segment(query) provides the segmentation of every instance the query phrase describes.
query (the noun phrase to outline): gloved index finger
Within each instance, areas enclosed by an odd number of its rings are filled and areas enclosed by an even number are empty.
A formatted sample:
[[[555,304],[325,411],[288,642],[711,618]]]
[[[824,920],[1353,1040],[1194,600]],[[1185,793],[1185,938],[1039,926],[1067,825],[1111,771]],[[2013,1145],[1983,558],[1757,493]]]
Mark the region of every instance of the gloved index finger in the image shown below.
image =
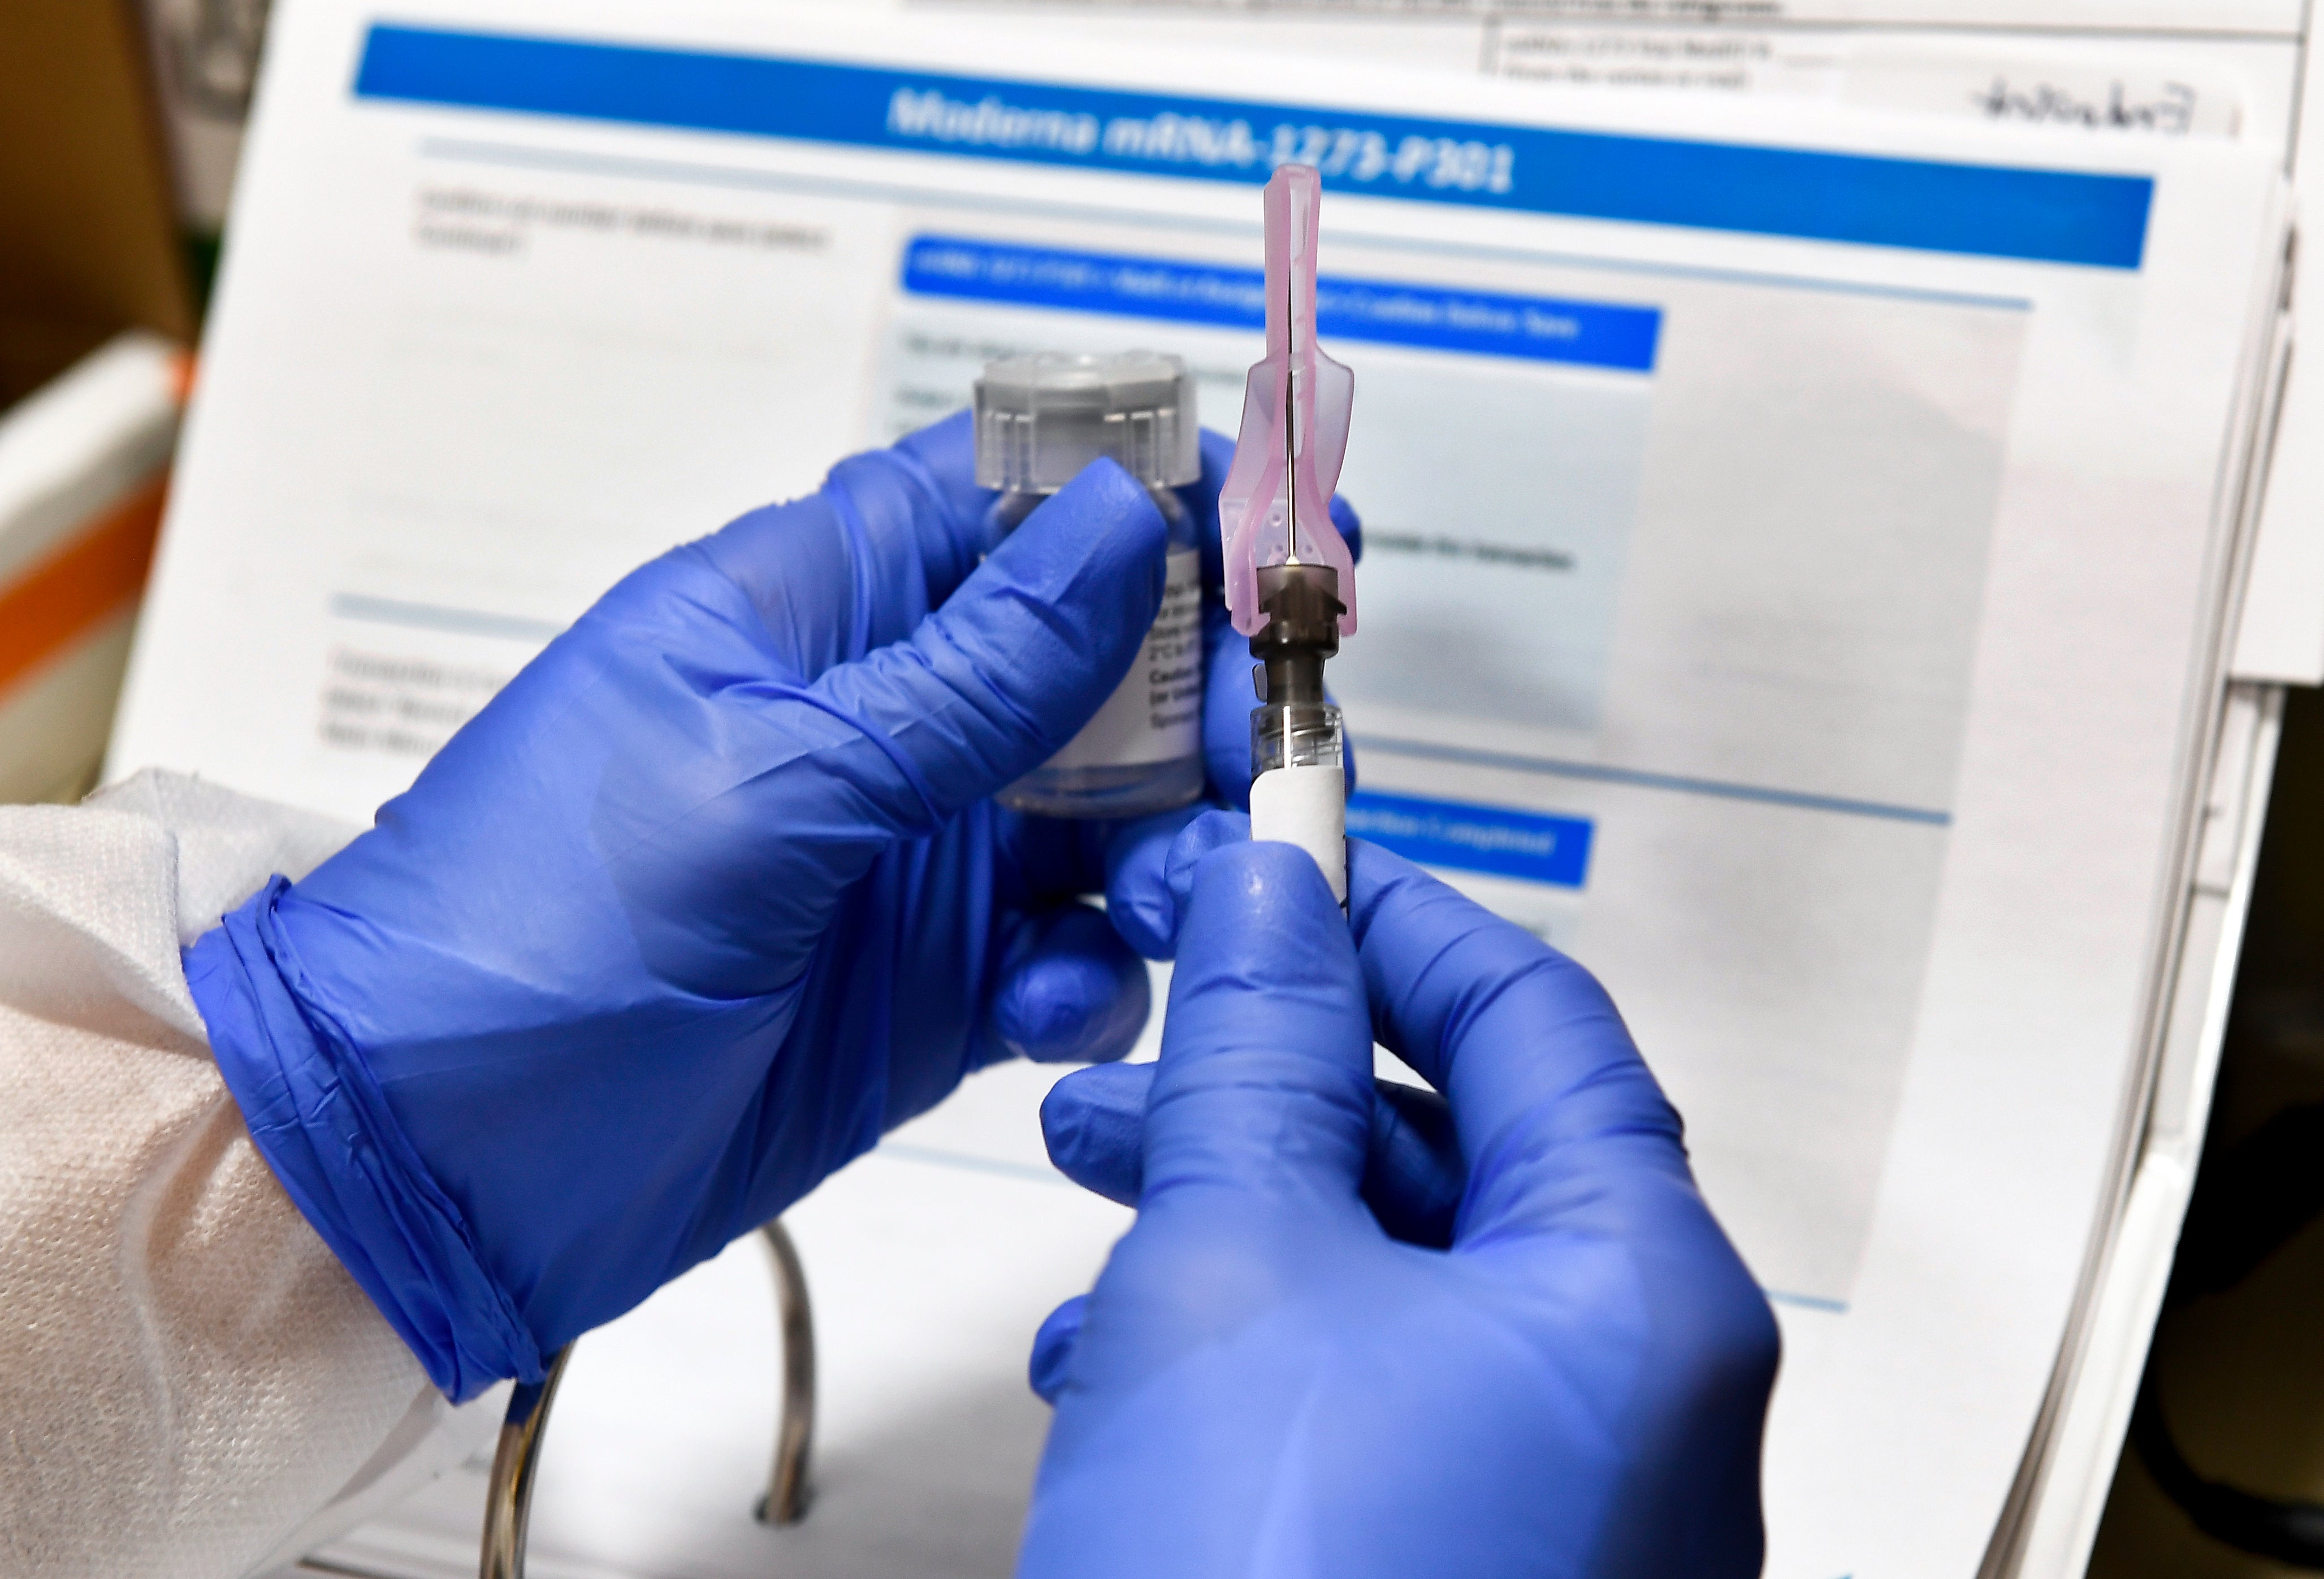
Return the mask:
[[[1618,1133],[1666,1136],[1672,1159],[1683,1167],[1678,1119],[1646,1067],[1611,998],[1587,969],[1389,851],[1350,840],[1350,917],[1374,1015],[1375,1034],[1448,1097],[1471,1168],[1522,1125],[1542,1140]]]

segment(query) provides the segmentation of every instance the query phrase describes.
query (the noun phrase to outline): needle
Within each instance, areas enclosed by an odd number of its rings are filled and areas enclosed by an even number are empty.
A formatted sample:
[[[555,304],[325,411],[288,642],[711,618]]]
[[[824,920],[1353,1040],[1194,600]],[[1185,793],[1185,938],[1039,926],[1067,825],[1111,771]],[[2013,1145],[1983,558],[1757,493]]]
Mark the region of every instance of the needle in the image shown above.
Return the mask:
[[[1286,564],[1300,564],[1296,498],[1296,287],[1291,277],[1293,271],[1286,271],[1286,351],[1292,353],[1285,376],[1286,490],[1288,551]]]

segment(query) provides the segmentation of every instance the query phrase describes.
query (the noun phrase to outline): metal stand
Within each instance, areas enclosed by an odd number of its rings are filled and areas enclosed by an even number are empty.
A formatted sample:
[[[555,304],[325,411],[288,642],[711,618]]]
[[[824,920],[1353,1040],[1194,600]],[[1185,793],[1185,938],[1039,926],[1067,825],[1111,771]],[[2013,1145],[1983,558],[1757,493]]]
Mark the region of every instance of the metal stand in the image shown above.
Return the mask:
[[[773,1261],[784,1363],[781,1414],[768,1490],[753,1510],[760,1522],[788,1526],[804,1518],[809,1500],[808,1479],[815,1405],[815,1355],[812,1315],[803,1267],[793,1242],[777,1218],[760,1229]],[[479,1565],[480,1579],[523,1579],[532,1488],[551,1404],[575,1346],[570,1343],[552,1355],[542,1382],[518,1387],[511,1400],[499,1437],[489,1482]]]
[[[761,1232],[774,1264],[783,1358],[782,1412],[768,1490],[753,1511],[759,1521],[783,1527],[804,1519],[809,1503],[808,1471],[816,1405],[816,1354],[813,1321],[804,1270],[795,1245],[777,1218],[763,1225]]]

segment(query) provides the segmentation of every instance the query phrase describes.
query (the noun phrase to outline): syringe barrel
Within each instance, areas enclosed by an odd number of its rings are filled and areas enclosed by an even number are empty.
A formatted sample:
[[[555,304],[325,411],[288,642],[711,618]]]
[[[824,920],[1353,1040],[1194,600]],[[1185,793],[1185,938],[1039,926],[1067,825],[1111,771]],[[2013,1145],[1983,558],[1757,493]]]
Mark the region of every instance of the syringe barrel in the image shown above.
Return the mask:
[[[1268,703],[1255,709],[1251,715],[1252,778],[1281,767],[1327,767],[1344,772],[1342,711],[1333,704],[1320,702]]]
[[[1343,743],[1340,711],[1327,702],[1263,705],[1252,713],[1254,776],[1250,797],[1251,838],[1291,843],[1309,852],[1336,901],[1346,904],[1345,785]]]
[[[1254,776],[1286,766],[1342,766],[1340,711],[1326,701],[1323,682],[1324,662],[1339,651],[1337,571],[1324,565],[1299,564],[1267,566],[1257,572],[1261,607],[1269,619],[1250,640],[1250,654],[1264,666],[1258,684],[1261,704],[1252,714],[1252,771]]]
[[[1337,573],[1330,566],[1303,564],[1264,567],[1258,572],[1261,602],[1269,620],[1250,641],[1251,653],[1263,664],[1260,704],[1251,714],[1253,781],[1250,798],[1252,838],[1295,843],[1311,854],[1335,897],[1345,904],[1344,748],[1341,711],[1324,698],[1323,666],[1339,645]]]

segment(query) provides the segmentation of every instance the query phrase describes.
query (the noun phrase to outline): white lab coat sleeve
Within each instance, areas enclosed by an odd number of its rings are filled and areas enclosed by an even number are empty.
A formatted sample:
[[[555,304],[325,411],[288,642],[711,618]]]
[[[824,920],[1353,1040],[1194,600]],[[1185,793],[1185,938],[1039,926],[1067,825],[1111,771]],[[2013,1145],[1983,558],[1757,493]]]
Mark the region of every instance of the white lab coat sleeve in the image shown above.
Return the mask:
[[[79,807],[0,806],[0,1573],[23,1579],[235,1578],[285,1558],[411,1480],[413,1466],[440,1467],[448,1409],[413,1356],[290,1201],[260,1157],[215,1066],[180,965],[180,950],[277,870],[298,877],[350,836],[345,827],[175,776],[144,774]]]

